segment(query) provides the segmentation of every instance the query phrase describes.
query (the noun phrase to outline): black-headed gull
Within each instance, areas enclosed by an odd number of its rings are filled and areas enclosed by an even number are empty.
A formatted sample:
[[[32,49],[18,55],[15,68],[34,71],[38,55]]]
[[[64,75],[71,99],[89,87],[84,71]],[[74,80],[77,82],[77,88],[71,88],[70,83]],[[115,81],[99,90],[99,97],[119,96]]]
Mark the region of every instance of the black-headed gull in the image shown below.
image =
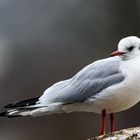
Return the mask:
[[[47,89],[41,97],[34,98],[6,105],[7,111],[0,113],[0,116],[14,117],[23,116],[38,116],[51,114],[58,113],[62,113],[66,112],[66,113],[78,111],[79,112],[83,111],[85,112],[89,112],[102,113],[102,124],[101,133],[105,135],[105,119],[106,113],[110,113],[111,127],[111,134],[114,130],[114,113],[122,111],[127,109],[131,107],[137,103],[140,99],[140,39],[134,36],[130,36],[121,40],[118,45],[118,50],[112,53],[112,57],[96,61],[89,65],[84,68],[71,78],[67,80],[61,81],[53,85]]]

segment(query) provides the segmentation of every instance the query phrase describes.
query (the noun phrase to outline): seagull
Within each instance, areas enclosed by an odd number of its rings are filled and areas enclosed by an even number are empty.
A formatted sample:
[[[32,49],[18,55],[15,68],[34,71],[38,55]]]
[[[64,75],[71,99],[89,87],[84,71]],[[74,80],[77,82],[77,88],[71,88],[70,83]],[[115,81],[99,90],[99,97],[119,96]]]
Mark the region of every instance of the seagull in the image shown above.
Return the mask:
[[[18,102],[11,103],[5,106],[6,111],[0,113],[0,116],[11,118],[15,117],[24,116],[38,116],[54,114],[59,113],[82,112],[89,112],[100,113],[102,117],[101,134],[106,134],[106,113],[110,114],[110,132],[113,133],[114,131],[114,113],[122,111],[128,109],[138,103],[140,99],[140,39],[135,36],[130,36],[120,40],[118,44],[118,50],[112,53],[110,57],[104,59],[98,60],[88,65],[71,78],[63,81],[58,82],[54,84],[50,87],[46,89],[42,96],[29,99]]]

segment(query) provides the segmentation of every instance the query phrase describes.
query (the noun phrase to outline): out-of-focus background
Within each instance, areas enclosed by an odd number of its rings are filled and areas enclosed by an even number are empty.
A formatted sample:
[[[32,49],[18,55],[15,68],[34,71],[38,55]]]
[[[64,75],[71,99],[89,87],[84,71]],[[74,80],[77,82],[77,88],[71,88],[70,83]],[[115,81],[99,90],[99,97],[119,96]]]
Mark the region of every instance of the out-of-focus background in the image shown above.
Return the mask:
[[[124,37],[132,35],[140,35],[140,0],[107,0],[91,0],[87,1],[83,0],[0,0],[0,107],[11,102],[41,95],[45,89],[54,83],[71,77],[83,67],[97,59],[108,57],[112,51],[116,50],[118,41]],[[39,117],[35,118],[30,117],[10,119],[4,118],[0,118],[0,140],[83,140],[99,134],[100,126],[100,115],[92,113],[73,113],[69,114],[63,114]],[[137,104],[136,106],[126,111],[116,114],[116,128],[118,129],[135,126],[139,125],[140,120],[139,118],[140,104]]]

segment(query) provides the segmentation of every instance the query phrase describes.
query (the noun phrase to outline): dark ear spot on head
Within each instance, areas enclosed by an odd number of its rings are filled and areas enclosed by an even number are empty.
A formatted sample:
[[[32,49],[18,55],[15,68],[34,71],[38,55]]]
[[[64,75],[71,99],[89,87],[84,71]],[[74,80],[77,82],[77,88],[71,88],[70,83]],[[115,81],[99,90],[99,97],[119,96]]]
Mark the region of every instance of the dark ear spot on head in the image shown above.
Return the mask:
[[[140,47],[139,45],[139,49],[140,51]]]
[[[128,51],[132,51],[134,48],[134,46],[131,46],[127,48]]]

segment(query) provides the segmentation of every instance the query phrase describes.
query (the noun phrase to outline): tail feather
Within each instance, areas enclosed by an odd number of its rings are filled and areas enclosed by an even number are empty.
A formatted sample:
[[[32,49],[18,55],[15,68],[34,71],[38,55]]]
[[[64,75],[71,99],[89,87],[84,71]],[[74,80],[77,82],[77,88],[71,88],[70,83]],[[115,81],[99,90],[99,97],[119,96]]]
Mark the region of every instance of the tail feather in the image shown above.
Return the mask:
[[[0,113],[0,117],[5,117],[12,118],[24,116],[27,116],[32,115],[30,113],[35,110],[39,108],[36,107],[31,107],[33,108],[23,108],[9,109]]]
[[[38,108],[36,107],[32,108],[34,107],[30,108],[23,108],[11,109],[0,113],[0,117],[5,117],[12,118],[24,116],[35,116],[33,117],[38,116],[47,115],[59,113],[63,113],[62,107],[60,106],[57,107],[57,106],[52,107],[54,106],[47,107],[49,106],[44,107],[44,106],[42,107],[38,107]]]

